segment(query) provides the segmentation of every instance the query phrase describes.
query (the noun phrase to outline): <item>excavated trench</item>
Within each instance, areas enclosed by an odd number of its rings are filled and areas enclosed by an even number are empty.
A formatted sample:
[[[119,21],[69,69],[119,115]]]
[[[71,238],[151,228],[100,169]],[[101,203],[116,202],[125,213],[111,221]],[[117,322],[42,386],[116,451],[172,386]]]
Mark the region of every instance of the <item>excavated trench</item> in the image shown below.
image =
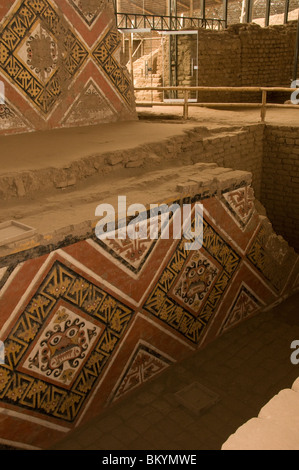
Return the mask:
[[[91,146],[96,138],[102,142],[91,149],[84,146],[84,157],[71,161],[70,154],[52,156],[53,166],[47,167],[41,161],[33,168],[32,159],[23,161],[24,168],[18,172],[0,172],[1,222],[12,220],[36,230],[29,236],[0,244],[0,336],[6,347],[7,370],[0,369],[2,405],[7,408],[5,440],[36,448],[49,448],[63,439],[65,435],[116,404],[134,390],[173,364],[181,361],[250,317],[273,308],[299,290],[299,258],[289,241],[296,247],[297,226],[296,197],[299,179],[296,175],[299,144],[296,128],[258,124],[241,126],[212,125],[209,129],[195,122],[167,124],[164,119],[158,123],[134,123],[133,135],[147,125],[147,141],[134,146],[129,141],[122,147],[111,140],[107,132],[92,134]],[[142,240],[98,240],[94,230],[98,219],[95,215],[96,206],[103,203],[117,207],[118,195],[127,195],[127,204],[140,203],[148,210],[151,204],[178,204],[180,208],[200,202],[203,206],[203,244],[201,250],[187,251],[185,235],[179,239],[149,238]],[[68,340],[71,327],[80,330],[85,345]],[[58,333],[63,336],[68,352],[51,346]],[[18,426],[20,415],[27,427],[26,433]],[[14,148],[14,140],[10,138],[6,150]],[[64,142],[60,133],[59,150]],[[66,146],[72,131],[67,131]],[[139,375],[139,367],[148,373]],[[279,235],[285,230],[285,239]]]

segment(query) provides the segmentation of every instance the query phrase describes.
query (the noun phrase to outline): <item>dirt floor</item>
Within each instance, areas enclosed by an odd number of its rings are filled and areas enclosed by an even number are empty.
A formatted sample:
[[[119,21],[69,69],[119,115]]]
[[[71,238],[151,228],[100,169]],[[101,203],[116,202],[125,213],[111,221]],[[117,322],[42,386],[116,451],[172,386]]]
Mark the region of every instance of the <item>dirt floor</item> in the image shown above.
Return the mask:
[[[1,159],[0,175],[11,172],[43,169],[51,167],[63,168],[72,162],[94,154],[135,148],[141,145],[148,144],[170,138],[175,135],[183,134],[184,130],[194,127],[194,122],[185,122],[173,127],[172,122],[167,122],[160,125],[154,122],[150,124],[140,121],[124,122],[77,128],[72,128],[38,132],[0,137]]]
[[[233,110],[200,108],[193,107],[189,109],[189,120],[183,121],[182,117],[182,106],[156,106],[154,107],[137,107],[140,120],[122,123],[104,124],[89,127],[62,129],[0,137],[1,158],[0,175],[12,172],[19,172],[29,170],[36,170],[53,166],[59,168],[66,167],[69,163],[93,154],[135,148],[141,145],[154,143],[170,138],[175,135],[183,134],[185,130],[193,128],[195,123],[212,129],[225,125],[240,126],[260,122],[260,108],[246,109],[240,107]],[[266,122],[270,124],[293,126],[299,126],[299,105],[297,109],[269,109],[267,113]]]

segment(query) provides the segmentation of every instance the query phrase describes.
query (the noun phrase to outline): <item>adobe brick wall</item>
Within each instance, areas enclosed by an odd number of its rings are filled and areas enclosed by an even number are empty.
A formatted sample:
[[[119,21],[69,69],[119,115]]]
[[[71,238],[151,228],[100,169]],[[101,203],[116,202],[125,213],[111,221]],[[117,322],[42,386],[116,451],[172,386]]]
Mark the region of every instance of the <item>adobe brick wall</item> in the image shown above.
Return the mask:
[[[287,25],[279,25],[263,28],[255,24],[243,24],[233,25],[224,31],[199,30],[198,86],[230,86],[234,87],[243,86],[248,87],[253,86],[290,87],[293,77],[297,22],[291,22]],[[177,83],[181,86],[188,86],[193,85],[191,74],[191,60],[194,55],[194,37],[186,36],[178,36],[178,50]],[[261,102],[261,93],[254,93],[246,94],[223,92],[219,93],[199,92],[199,102]],[[268,102],[282,103],[290,99],[290,94],[272,92],[268,94]],[[168,39],[165,39],[164,54],[165,86],[169,85],[168,74],[169,53]],[[162,46],[160,49],[160,56],[158,62],[158,71],[162,79],[163,71]],[[299,77],[299,63],[298,65],[298,79]]]
[[[269,218],[273,224],[275,231],[281,235],[299,252],[299,206],[298,202],[299,196],[299,140],[298,127],[283,127],[267,126],[265,130],[263,169],[263,174],[261,190],[261,201],[265,207]]]
[[[199,86],[282,86],[289,87],[292,81],[296,35],[296,21],[287,25],[271,26],[267,28],[262,28],[257,25],[236,25],[229,27],[225,32],[200,31],[199,36]],[[214,97],[210,94],[205,93],[200,96],[200,101],[233,101],[245,100],[242,96],[236,94],[226,95],[222,93]],[[269,101],[283,102],[289,99],[288,95],[269,94]],[[260,101],[260,95],[246,95],[245,101]]]

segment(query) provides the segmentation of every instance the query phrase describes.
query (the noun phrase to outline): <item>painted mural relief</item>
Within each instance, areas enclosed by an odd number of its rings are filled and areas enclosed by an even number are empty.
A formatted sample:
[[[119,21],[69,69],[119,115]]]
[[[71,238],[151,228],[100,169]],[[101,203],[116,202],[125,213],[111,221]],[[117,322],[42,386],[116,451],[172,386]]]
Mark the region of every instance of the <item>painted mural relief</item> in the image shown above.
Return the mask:
[[[0,352],[0,441],[42,449],[46,449],[77,427],[116,403],[175,363],[196,351],[248,318],[276,304],[299,289],[299,257],[273,230],[269,220],[257,212],[254,192],[243,172],[236,172],[239,176],[217,186],[217,178],[213,175],[211,189],[201,187],[202,194],[180,194],[170,203],[194,205],[198,200],[204,205],[203,246],[194,252],[186,249],[187,238],[165,240],[161,235],[161,223],[157,225],[157,238],[141,240],[121,239],[97,240],[94,231],[66,242],[66,235],[52,245],[27,245],[0,259],[0,339],[4,344]],[[0,80],[5,84],[5,103],[0,104],[0,134],[16,133],[135,119],[135,103],[131,78],[120,60],[120,37],[116,28],[112,2],[107,0],[3,0],[0,7]],[[13,181],[13,197],[26,194],[22,180]],[[12,197],[7,183],[7,194]]]
[[[0,111],[0,133],[73,126],[93,124],[131,118],[135,119],[135,106],[131,80],[125,67],[120,64],[120,36],[116,28],[112,1],[62,0],[58,2],[51,0],[20,0],[15,2],[5,1],[2,9],[5,13],[1,20],[0,53],[0,80],[4,82],[6,100]]]
[[[298,289],[299,263],[298,256],[274,233],[268,220],[256,212],[252,188],[246,183],[229,188],[219,195],[203,199],[204,211],[204,243],[199,251],[185,251],[186,239],[174,240],[112,240],[100,241],[93,235],[88,239],[57,250],[38,258],[28,260],[13,267],[2,266],[0,286],[1,333],[5,346],[5,364],[0,366],[0,406],[7,425],[2,430],[4,440],[21,442],[40,448],[46,448],[71,430],[120,400],[134,390],[195,350],[202,347],[246,319],[262,311]],[[24,425],[28,431],[24,434]]]

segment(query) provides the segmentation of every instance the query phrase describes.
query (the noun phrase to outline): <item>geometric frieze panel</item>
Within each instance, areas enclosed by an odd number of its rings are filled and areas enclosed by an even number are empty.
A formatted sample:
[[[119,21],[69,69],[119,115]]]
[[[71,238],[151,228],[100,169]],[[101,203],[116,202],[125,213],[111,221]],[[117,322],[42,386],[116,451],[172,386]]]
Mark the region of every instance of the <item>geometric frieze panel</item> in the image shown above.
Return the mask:
[[[0,45],[0,68],[16,87],[22,91],[30,102],[34,104],[44,115],[48,115],[59,100],[66,82],[70,81],[82,67],[88,56],[88,52],[80,39],[75,34],[68,25],[56,11],[48,0],[19,1],[17,10],[10,17],[2,30]]]
[[[30,124],[22,114],[19,110],[18,110],[10,103],[6,100],[5,104],[0,104],[0,129],[11,130],[18,132],[22,132],[31,131],[32,128]]]
[[[195,315],[197,315],[205,301],[213,284],[215,283],[220,271],[216,264],[207,257],[201,252],[197,251],[189,257],[188,262],[184,265],[182,273],[178,278],[176,283],[173,288],[172,293],[172,297],[180,302],[184,306],[185,306]]]
[[[121,229],[115,231],[114,238],[99,240],[101,239],[94,239],[95,243],[102,247],[106,251],[114,258],[116,262],[119,262],[135,274],[139,274],[155,248],[161,236],[161,230],[162,216],[160,215],[155,218],[151,219],[150,211],[147,212],[148,218],[155,221],[155,225],[147,222],[146,228],[144,227],[144,231],[146,230],[147,238],[141,239],[132,239],[128,237],[124,238]],[[172,217],[172,216],[171,214],[169,221]]]
[[[115,58],[115,54],[119,49],[121,42],[118,32],[114,30],[109,30],[106,35],[102,38],[100,40],[93,51],[93,56],[95,61],[105,73],[106,76],[110,79],[117,90],[126,101],[131,107],[134,100],[130,78],[125,67],[120,66],[119,61]]]
[[[93,24],[97,19],[100,14],[105,3],[105,0],[69,0],[69,2],[74,8],[83,20],[90,28]]]
[[[242,283],[233,304],[226,317],[221,328],[220,333],[221,334],[248,318],[258,311],[262,308],[263,304],[246,284]]]
[[[199,251],[191,252],[185,250],[186,239],[182,239],[153,289],[150,293],[143,306],[144,310],[157,318],[175,330],[186,339],[198,345],[203,334],[216,312],[233,276],[239,265],[241,258],[235,251],[214,229],[205,219],[203,225],[203,246]]]
[[[254,240],[248,250],[247,254],[247,258],[262,276],[265,280],[266,279],[275,290],[280,293],[284,287],[292,270],[294,261],[294,257],[290,252],[289,247],[285,253],[285,241],[279,241],[279,237],[276,236],[268,224],[264,223],[261,226]],[[279,246],[272,247],[272,240],[274,237]],[[283,248],[281,256],[279,248]]]
[[[133,390],[155,377],[175,362],[174,361],[157,349],[141,341],[137,346],[125,369],[118,384],[109,401],[110,403],[114,402]]]
[[[91,78],[79,96],[71,107],[62,121],[63,124],[69,126],[74,126],[82,123],[83,116],[85,116],[85,125],[92,125],[96,122],[109,122],[117,120],[117,115],[112,106],[99,88]]]
[[[21,413],[24,420],[34,419],[55,427],[63,427],[91,417],[94,409],[98,412],[156,376],[176,361],[184,358],[186,352],[200,347],[278,300],[298,284],[298,257],[279,240],[263,218],[253,217],[246,227],[235,224],[226,206],[208,198],[203,201],[204,208],[203,227],[203,246],[199,249],[187,251],[188,234],[177,240],[163,240],[161,220],[155,239],[137,240],[126,239],[96,240],[94,235],[88,239],[61,248],[50,255],[21,263],[19,255],[10,266],[6,259],[0,271],[0,277],[2,324],[10,318],[9,332],[5,322],[5,364],[0,366],[0,403],[11,415]],[[77,105],[85,93],[98,97],[97,82],[87,79]],[[246,224],[244,209],[238,217]],[[194,215],[190,229],[194,230],[195,222]],[[289,279],[290,289],[283,292]],[[239,200],[236,195],[233,200],[236,207]],[[75,106],[69,116],[76,116]]]
[[[253,215],[255,210],[254,201],[254,192],[252,186],[244,186],[232,191],[227,192],[222,194],[221,202],[230,212],[241,229],[245,230]]]
[[[32,350],[25,358],[22,368],[27,373],[35,373],[45,379],[49,379],[53,382],[63,386],[64,384],[68,386],[74,381],[83,363],[90,353],[95,343],[101,332],[101,328],[90,321],[66,308],[61,307],[52,317],[37,340]]]
[[[4,80],[9,92],[5,93],[12,103],[2,107],[0,113],[0,130],[6,132],[8,126],[12,131],[17,127],[8,121],[13,115],[13,108],[18,110],[22,116],[26,115],[29,122],[29,129],[64,127],[68,125],[85,125],[89,123],[88,118],[95,124],[102,122],[109,122],[135,116],[135,103],[131,79],[127,69],[120,64],[120,51],[121,41],[112,9],[107,0],[64,0],[62,7],[52,0],[16,0],[14,8],[4,17],[0,19],[2,29],[0,39],[0,80]],[[79,98],[82,89],[82,78],[88,86]],[[82,20],[87,27],[82,28]],[[102,14],[104,20],[98,21]],[[94,81],[91,87],[89,80]]]
[[[138,274],[141,270],[157,242],[157,240],[145,239],[135,239],[137,240],[114,238],[116,239],[97,240],[96,243],[103,247],[107,251],[117,260],[120,262],[126,267],[136,274]]]
[[[133,315],[133,310],[57,260],[15,323],[5,341],[5,364],[0,369],[0,401],[54,418],[71,422],[75,420],[80,410],[93,390],[106,365],[126,331]]]

